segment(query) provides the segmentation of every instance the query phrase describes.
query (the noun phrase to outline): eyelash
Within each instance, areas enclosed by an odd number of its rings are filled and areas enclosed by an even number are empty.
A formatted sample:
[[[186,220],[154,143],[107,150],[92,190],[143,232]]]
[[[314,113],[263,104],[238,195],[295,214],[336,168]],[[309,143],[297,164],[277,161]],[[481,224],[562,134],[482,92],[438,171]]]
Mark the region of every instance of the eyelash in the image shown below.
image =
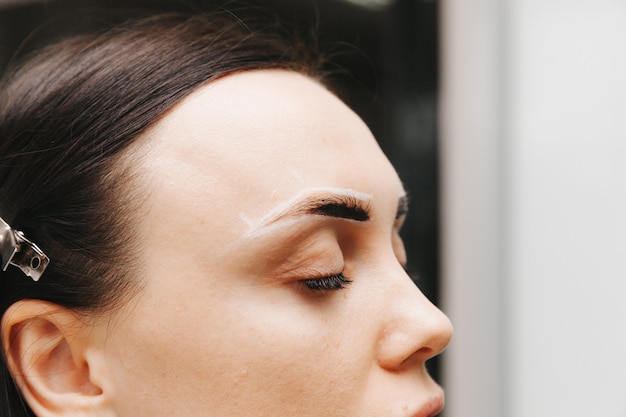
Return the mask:
[[[344,276],[343,272],[330,276],[320,278],[303,280],[302,283],[309,289],[313,291],[338,291],[346,288],[352,281]]]

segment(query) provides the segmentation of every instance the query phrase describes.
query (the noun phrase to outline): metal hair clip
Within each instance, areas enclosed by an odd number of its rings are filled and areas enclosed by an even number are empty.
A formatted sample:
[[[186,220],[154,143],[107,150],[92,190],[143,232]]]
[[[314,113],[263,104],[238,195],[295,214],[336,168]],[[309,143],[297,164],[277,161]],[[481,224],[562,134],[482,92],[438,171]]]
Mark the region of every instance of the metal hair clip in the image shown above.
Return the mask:
[[[0,263],[2,271],[6,270],[10,264],[20,268],[24,273],[35,281],[39,280],[49,263],[49,259],[40,248],[26,238],[22,232],[13,230],[1,217],[0,219]]]

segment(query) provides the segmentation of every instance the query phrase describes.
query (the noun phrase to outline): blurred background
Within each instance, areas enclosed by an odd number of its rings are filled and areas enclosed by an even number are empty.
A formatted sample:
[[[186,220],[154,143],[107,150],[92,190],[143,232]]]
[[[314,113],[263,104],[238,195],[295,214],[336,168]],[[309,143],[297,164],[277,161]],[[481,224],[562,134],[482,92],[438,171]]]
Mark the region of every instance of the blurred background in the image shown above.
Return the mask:
[[[423,292],[450,316],[455,326],[455,339],[442,357],[428,366],[447,391],[446,417],[572,417],[605,416],[626,417],[626,109],[626,3],[622,0],[261,0],[234,1],[190,0],[0,0],[0,70],[15,56],[68,31],[94,29],[103,17],[93,10],[175,10],[198,11],[222,4],[241,13],[255,13],[259,6],[273,11],[292,25],[317,32],[322,49],[332,52],[333,61],[346,70],[340,78],[342,98],[366,121],[402,177],[411,196],[411,210],[404,232],[411,273]]]

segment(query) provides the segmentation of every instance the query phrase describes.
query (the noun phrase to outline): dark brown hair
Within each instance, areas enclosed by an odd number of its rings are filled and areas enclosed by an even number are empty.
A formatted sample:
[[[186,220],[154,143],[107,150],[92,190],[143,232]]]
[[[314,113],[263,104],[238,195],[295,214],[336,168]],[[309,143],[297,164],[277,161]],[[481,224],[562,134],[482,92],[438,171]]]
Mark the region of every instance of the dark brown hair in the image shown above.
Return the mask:
[[[280,33],[273,24],[254,28],[225,13],[199,16],[171,14],[134,20],[101,32],[73,37],[44,48],[10,70],[0,86],[0,216],[14,228],[22,231],[48,254],[52,262],[39,282],[34,282],[14,267],[0,273],[0,313],[18,300],[28,298],[47,300],[84,313],[97,314],[122,302],[140,285],[133,277],[133,262],[136,245],[133,234],[133,212],[140,195],[128,182],[133,173],[132,164],[123,163],[125,152],[138,136],[179,101],[201,85],[234,72],[267,68],[290,69],[321,78],[321,61],[314,51],[293,38]],[[3,359],[0,365],[0,417],[22,417],[34,415],[23,402]]]

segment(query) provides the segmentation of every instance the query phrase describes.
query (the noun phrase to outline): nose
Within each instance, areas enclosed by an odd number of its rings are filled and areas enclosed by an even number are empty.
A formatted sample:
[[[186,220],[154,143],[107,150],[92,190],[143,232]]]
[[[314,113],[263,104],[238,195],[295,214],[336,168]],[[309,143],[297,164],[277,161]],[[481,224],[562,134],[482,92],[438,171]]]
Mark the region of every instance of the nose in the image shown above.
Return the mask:
[[[444,350],[452,338],[452,326],[447,316],[427,299],[404,271],[404,270],[395,271],[397,279],[393,279],[393,290],[386,293],[388,307],[385,311],[383,326],[380,333],[377,348],[377,361],[380,367],[391,371],[400,369],[409,362],[423,363]]]

